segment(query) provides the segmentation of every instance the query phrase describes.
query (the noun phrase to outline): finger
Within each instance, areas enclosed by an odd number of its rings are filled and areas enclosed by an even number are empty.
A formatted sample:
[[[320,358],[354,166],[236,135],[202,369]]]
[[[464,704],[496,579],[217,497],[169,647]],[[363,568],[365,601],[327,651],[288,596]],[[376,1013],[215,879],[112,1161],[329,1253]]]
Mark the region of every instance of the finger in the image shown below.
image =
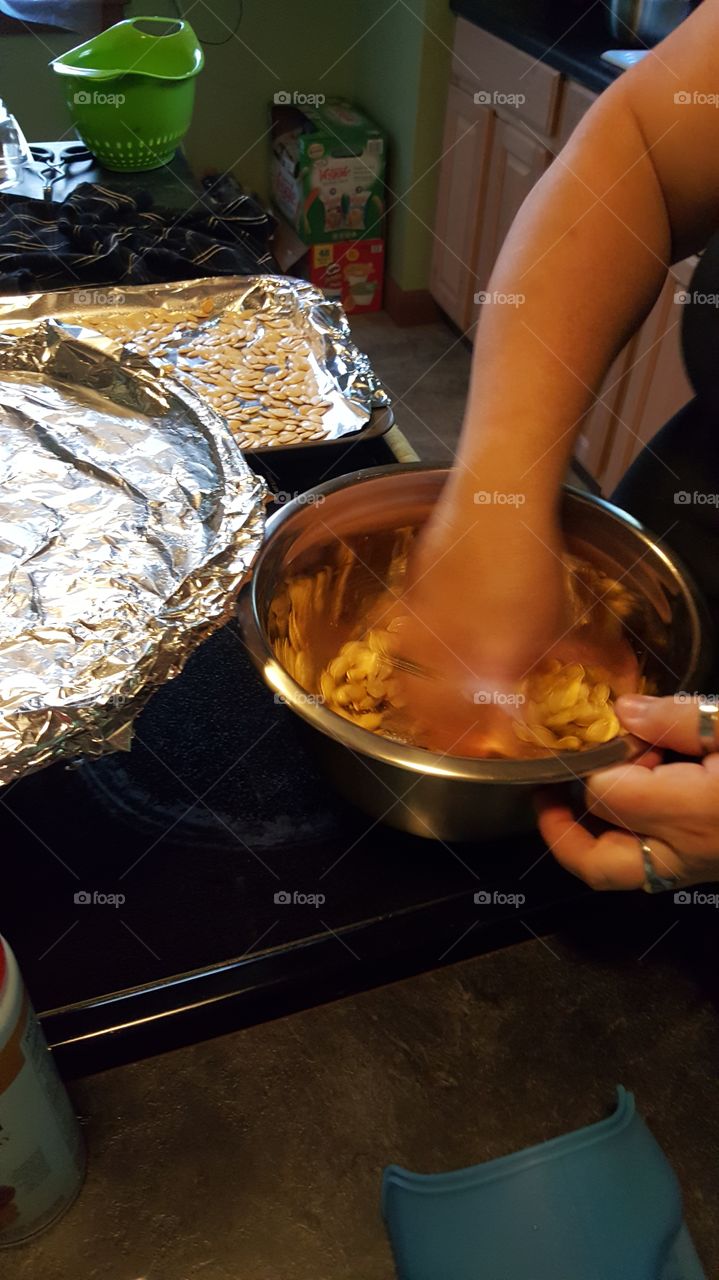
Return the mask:
[[[585,798],[588,811],[607,822],[635,831],[658,832],[669,823],[673,826],[684,818],[692,820],[698,812],[712,811],[717,805],[717,779],[701,763],[679,762],[648,769],[634,763],[610,768],[589,776],[585,783]]]
[[[640,888],[644,881],[644,867],[639,844],[636,838],[628,833],[612,829],[595,838],[577,821],[568,806],[541,796],[537,799],[540,831],[552,853],[567,870],[597,890],[627,890]]]
[[[644,695],[627,695],[617,699],[615,709],[623,726],[649,743],[684,754],[701,755],[704,751],[699,738],[699,715],[698,708],[699,698],[688,699],[683,696],[657,698]]]

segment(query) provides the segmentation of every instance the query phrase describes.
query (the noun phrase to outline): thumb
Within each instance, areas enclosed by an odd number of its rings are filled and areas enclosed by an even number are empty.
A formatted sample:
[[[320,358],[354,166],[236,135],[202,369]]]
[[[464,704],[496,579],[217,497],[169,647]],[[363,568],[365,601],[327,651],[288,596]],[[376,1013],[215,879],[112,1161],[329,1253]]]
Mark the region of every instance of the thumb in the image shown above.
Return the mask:
[[[682,754],[701,755],[704,751],[699,735],[699,698],[690,698],[685,693],[662,698],[643,695],[628,695],[618,698],[615,704],[615,710],[623,726],[647,742]],[[715,725],[715,743],[719,750],[719,741]]]

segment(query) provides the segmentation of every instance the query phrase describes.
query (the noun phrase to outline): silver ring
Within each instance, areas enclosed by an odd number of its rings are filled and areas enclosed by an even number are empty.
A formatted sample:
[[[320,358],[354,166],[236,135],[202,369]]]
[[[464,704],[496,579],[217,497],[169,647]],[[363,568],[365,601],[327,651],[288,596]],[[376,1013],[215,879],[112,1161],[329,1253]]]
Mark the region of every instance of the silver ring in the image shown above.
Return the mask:
[[[698,732],[700,744],[704,754],[716,751],[718,746],[716,731],[717,719],[719,715],[719,706],[715,703],[700,699],[698,703]]]
[[[642,886],[645,893],[653,894],[674,890],[680,882],[680,877],[672,875],[662,877],[656,872],[652,859],[652,851],[649,842],[638,837],[644,866],[644,882]]]

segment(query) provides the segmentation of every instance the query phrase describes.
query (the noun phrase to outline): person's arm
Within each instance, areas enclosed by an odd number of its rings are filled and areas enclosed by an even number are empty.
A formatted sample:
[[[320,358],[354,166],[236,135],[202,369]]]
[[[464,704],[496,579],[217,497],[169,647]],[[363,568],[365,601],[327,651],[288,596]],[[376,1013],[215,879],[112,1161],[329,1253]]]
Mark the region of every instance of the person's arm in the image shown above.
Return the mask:
[[[701,248],[719,224],[719,108],[719,41],[719,2],[708,0],[674,34],[602,94],[522,208],[508,236],[488,286],[489,294],[524,295],[525,301],[518,306],[489,302],[483,306],[476,340],[471,387],[459,460],[458,482],[473,485],[478,468],[489,467],[500,483],[522,476],[529,496],[554,491],[562,479],[580,418],[612,360],[655,302],[671,262]],[[675,102],[677,94],[704,97],[704,102]]]
[[[522,295],[519,306],[492,300],[483,304],[475,342],[471,383],[459,453],[443,498],[419,548],[410,600],[434,661],[468,672],[515,679],[539,657],[561,627],[561,540],[556,521],[557,498],[583,414],[613,359],[656,301],[670,263],[702,247],[719,224],[719,108],[711,103],[719,100],[719,0],[707,0],[677,31],[603,93],[523,206],[510,231],[487,288],[490,295]],[[492,500],[494,493],[519,496],[504,502]]]

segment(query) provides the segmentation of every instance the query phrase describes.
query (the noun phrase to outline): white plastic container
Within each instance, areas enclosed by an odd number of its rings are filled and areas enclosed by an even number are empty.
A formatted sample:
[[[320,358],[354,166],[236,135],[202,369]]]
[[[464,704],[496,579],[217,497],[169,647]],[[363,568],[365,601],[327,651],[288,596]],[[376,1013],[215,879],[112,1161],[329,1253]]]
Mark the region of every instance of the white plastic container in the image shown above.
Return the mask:
[[[85,1152],[79,1125],[29,1000],[14,956],[6,941],[0,936],[0,1246],[15,1245],[42,1231],[67,1209],[80,1191],[85,1171]]]

